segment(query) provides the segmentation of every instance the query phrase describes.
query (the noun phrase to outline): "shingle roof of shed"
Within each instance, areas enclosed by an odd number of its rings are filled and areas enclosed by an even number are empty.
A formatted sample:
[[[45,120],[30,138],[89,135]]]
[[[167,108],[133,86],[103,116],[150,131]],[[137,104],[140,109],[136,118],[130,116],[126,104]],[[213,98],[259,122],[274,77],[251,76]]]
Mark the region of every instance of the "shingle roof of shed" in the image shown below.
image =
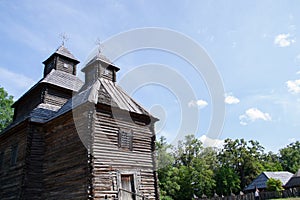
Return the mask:
[[[249,190],[253,190],[257,187],[258,188],[264,188],[268,187],[266,185],[267,180],[271,178],[278,179],[282,182],[283,186],[286,184],[293,175],[292,173],[285,171],[281,171],[277,172],[262,172],[258,177],[253,180],[253,182],[248,185],[245,189],[246,191]]]
[[[286,171],[282,171],[280,172],[264,172],[269,179],[271,178],[278,179],[282,182],[283,185],[285,185],[293,175],[292,173]]]

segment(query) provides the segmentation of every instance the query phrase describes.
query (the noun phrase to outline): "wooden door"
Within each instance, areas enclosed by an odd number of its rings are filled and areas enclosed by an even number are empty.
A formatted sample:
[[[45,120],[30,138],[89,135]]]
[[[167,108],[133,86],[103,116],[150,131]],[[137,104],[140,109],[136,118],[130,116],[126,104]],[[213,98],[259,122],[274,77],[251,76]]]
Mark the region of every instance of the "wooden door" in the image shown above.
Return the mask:
[[[134,180],[134,179],[133,175],[121,175],[121,184],[123,191],[122,189],[121,195],[121,200],[134,200],[136,199],[134,194],[132,193],[135,193]],[[125,190],[127,191],[124,191]]]

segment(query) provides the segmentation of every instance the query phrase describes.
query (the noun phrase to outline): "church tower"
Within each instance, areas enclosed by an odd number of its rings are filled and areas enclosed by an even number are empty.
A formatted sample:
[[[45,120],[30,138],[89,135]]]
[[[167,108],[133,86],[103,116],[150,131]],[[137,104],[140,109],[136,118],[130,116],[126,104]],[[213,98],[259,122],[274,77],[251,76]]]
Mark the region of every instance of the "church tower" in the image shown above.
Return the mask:
[[[43,62],[44,66],[45,64],[44,71],[44,77],[46,77],[53,69],[55,70],[59,70],[76,76],[76,67],[79,62],[70,52],[64,45],[61,45],[50,57]]]
[[[14,116],[14,120],[19,120],[27,117],[31,117],[34,119],[40,120],[39,118],[43,117],[45,119],[58,110],[72,97],[73,93],[76,93],[82,87],[83,83],[76,75],[76,67],[79,62],[70,52],[67,48],[61,45],[50,57],[43,62],[44,66],[44,74],[43,78],[21,97],[13,104],[15,111]]]
[[[146,199],[151,200],[159,200],[159,196],[157,174],[155,166],[155,138],[154,123],[159,120],[148,112],[117,85],[117,74],[119,68],[99,52],[82,70],[85,74],[85,84],[76,75],[76,67],[79,62],[65,46],[61,45],[51,56],[44,61],[43,78],[14,103],[14,121],[0,135],[0,200],[19,199],[25,200],[64,199],[80,199],[101,200],[105,199],[132,200]]]

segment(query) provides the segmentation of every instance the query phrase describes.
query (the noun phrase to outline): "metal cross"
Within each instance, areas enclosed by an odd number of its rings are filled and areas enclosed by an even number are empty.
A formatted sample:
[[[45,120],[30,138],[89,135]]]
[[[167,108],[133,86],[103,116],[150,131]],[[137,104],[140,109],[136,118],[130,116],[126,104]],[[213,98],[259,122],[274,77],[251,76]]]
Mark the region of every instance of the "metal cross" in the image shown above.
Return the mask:
[[[101,42],[99,38],[97,38],[96,42],[95,42],[98,47],[98,54],[101,54],[102,50],[102,46]]]
[[[64,32],[65,33],[60,33],[60,35],[59,35],[62,41],[62,45],[63,47],[65,43],[68,39],[69,41],[69,39],[68,35]]]

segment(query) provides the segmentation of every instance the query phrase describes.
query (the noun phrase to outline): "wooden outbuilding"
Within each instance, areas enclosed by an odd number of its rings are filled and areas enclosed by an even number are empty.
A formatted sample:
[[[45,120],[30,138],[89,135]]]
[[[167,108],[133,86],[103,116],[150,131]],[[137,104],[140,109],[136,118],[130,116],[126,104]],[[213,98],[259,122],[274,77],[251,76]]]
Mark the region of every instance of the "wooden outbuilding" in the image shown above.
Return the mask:
[[[116,75],[119,70],[110,60],[100,53],[93,58],[82,70],[85,74],[84,84],[76,75],[78,61],[63,44],[44,62],[44,69],[43,78],[14,103],[14,115],[13,122],[0,135],[0,200],[17,199],[54,199],[79,199],[110,199],[129,200],[148,199],[155,200],[159,199],[157,173],[155,167],[155,139],[154,124],[158,119],[154,117],[122,90],[116,83]]]
[[[285,184],[286,188],[300,188],[300,168],[290,179],[286,184],[286,186]]]
[[[270,178],[277,179],[281,181],[283,185],[281,186],[285,187],[285,185],[293,175],[292,173],[285,171],[278,171],[276,172],[262,172],[258,177],[253,180],[253,182],[248,185],[244,190],[246,192],[251,192],[255,191],[256,188],[260,190],[265,190],[267,187],[267,182]]]

